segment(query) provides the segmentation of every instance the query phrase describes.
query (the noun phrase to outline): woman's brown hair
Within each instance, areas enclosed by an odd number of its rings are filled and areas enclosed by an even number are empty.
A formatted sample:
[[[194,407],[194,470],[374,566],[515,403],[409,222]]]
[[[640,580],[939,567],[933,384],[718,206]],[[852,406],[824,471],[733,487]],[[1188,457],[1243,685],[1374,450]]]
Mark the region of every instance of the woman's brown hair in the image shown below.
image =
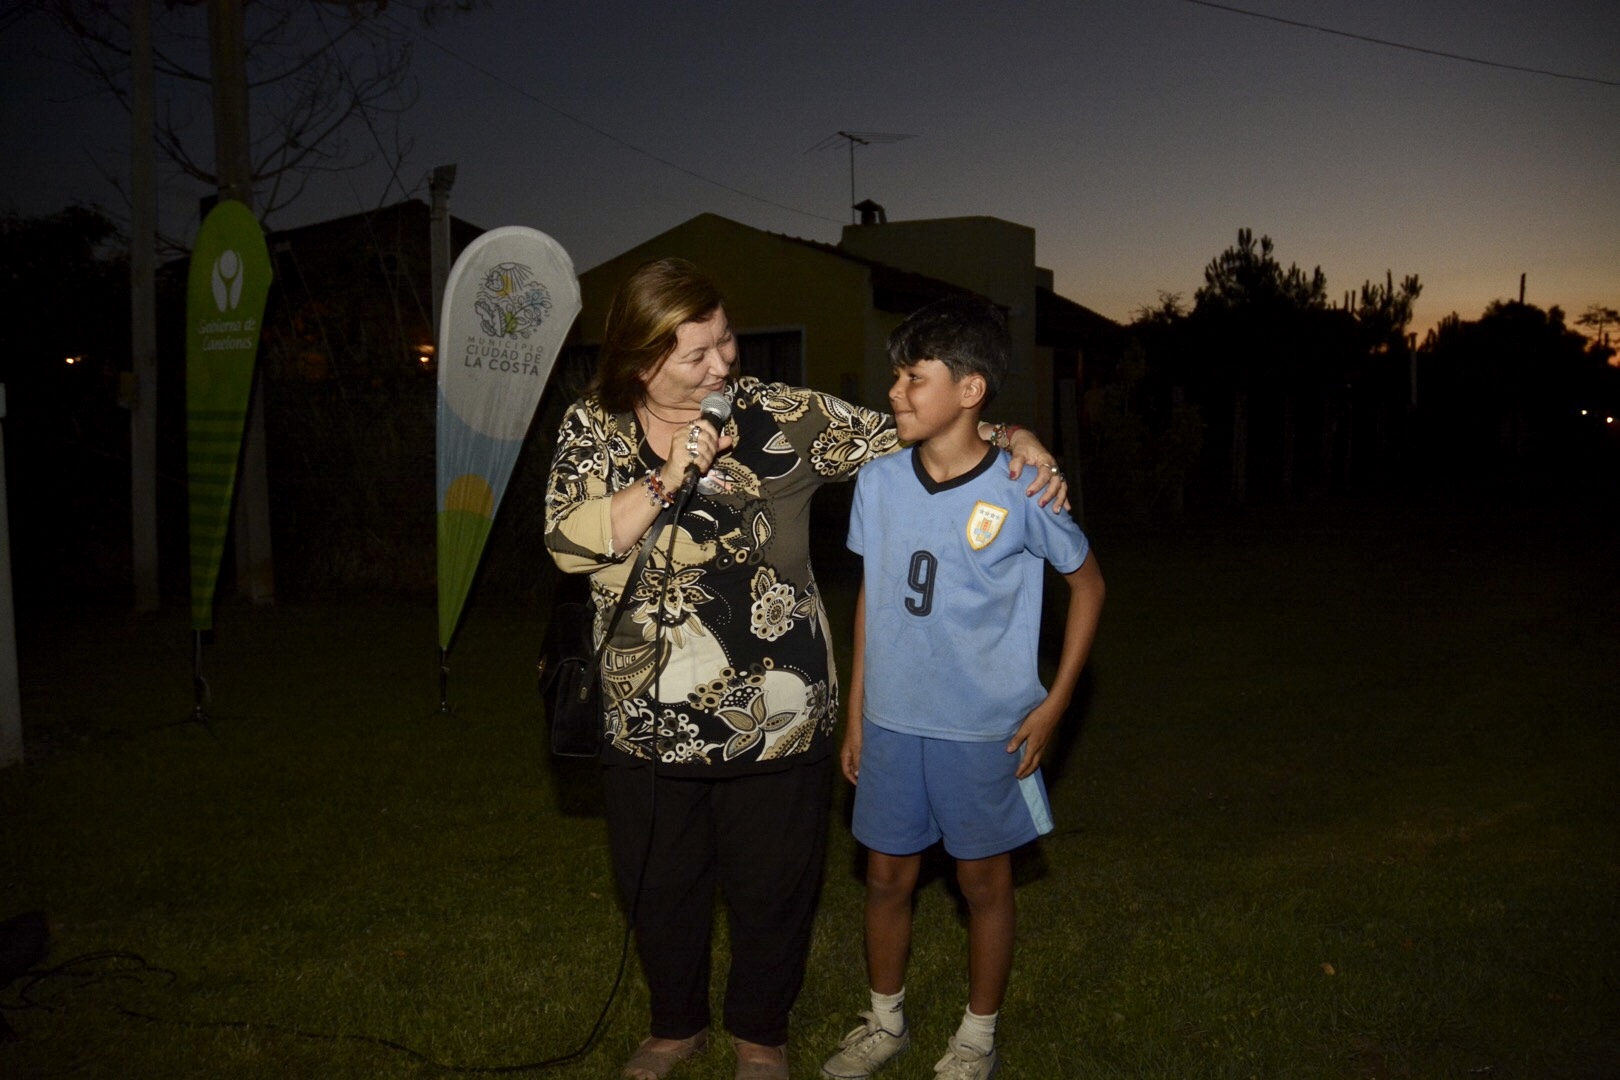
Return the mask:
[[[595,376],[588,388],[608,412],[629,412],[645,398],[645,378],[676,348],[678,327],[684,323],[706,319],[724,303],[716,284],[686,259],[667,258],[644,263],[621,284],[610,303]]]

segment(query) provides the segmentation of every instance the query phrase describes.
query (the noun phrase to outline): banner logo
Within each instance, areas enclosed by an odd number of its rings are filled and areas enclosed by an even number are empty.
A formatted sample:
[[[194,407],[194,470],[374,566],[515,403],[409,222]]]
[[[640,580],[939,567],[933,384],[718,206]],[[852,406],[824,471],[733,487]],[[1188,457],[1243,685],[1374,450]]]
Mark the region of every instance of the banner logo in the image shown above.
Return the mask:
[[[551,295],[542,283],[533,280],[533,272],[527,265],[506,261],[487,271],[478,289],[475,307],[483,333],[493,337],[516,337],[527,339],[550,315],[552,308]]]
[[[214,260],[211,273],[211,285],[213,297],[218,310],[223,313],[236,308],[240,302],[244,278],[241,258],[235,250],[226,249]]]
[[[980,501],[976,503],[967,527],[967,539],[973,550],[983,550],[996,538],[1007,518],[1008,513],[1007,509]]]

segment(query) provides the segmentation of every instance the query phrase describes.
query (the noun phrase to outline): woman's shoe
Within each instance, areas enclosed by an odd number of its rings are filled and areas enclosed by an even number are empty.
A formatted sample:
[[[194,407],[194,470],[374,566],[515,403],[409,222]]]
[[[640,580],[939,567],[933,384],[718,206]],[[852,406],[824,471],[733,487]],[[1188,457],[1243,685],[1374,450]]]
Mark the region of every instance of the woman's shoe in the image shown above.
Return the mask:
[[[789,1080],[786,1046],[769,1047],[733,1038],[733,1045],[739,1054],[733,1080]],[[747,1057],[743,1056],[743,1047],[749,1048]]]
[[[647,1038],[626,1062],[621,1072],[623,1080],[663,1080],[677,1063],[702,1052],[707,1047],[708,1031],[705,1029],[684,1040],[675,1041]],[[655,1047],[654,1043],[662,1043],[667,1045]]]

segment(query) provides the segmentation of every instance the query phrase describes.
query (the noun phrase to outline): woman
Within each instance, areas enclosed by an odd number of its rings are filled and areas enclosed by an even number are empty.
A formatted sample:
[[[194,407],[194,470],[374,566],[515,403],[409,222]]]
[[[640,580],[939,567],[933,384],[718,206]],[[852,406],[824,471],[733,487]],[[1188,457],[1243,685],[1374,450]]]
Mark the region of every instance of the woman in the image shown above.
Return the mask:
[[[826,618],[808,560],[811,495],[825,483],[849,479],[864,462],[898,447],[892,418],[811,390],[738,377],[736,342],[716,287],[690,263],[668,258],[641,266],[621,287],[610,305],[596,377],[562,422],[547,492],[546,545],[563,571],[590,574],[598,640],[612,631],[603,656],[606,814],[617,886],[632,921],[651,996],[651,1034],[623,1068],[627,1079],[656,1080],[707,1045],[711,923],[716,888],[727,901],[732,956],[723,1015],[737,1052],[737,1080],[786,1080],[788,1014],[802,981],[824,855],[838,695]],[[1064,480],[1038,439],[1016,434],[1014,470],[1033,460],[1053,475],[1040,494],[1064,506]],[[674,528],[650,532],[659,515],[678,497],[689,472],[703,479]],[[654,545],[618,625],[607,627],[641,544]],[[699,419],[706,396],[727,394],[732,411],[719,432]]]

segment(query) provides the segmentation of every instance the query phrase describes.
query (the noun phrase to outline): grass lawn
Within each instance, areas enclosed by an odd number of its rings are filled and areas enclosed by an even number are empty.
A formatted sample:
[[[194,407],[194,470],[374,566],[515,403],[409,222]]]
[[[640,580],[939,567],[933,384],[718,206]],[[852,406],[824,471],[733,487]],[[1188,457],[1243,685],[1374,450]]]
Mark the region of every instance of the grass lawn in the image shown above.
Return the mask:
[[[1087,689],[1049,777],[1058,831],[1019,855],[1020,944],[999,1036],[1006,1078],[1620,1078],[1620,574],[1613,533],[1571,516],[1477,514],[1328,503],[1159,532],[1095,530],[1110,595]],[[81,957],[62,977],[13,984],[0,998],[20,1039],[0,1045],[0,1077],[420,1077],[440,1070],[359,1035],[394,1041],[444,1063],[503,1067],[569,1053],[590,1029],[611,987],[624,931],[611,892],[593,766],[546,757],[530,666],[545,612],[505,610],[485,597],[468,612],[451,660],[454,717],[439,716],[433,601],[222,608],[203,666],[213,689],[212,724],[191,724],[190,634],[182,605],[153,618],[89,610],[29,621],[19,629],[28,762],[0,772],[0,917],[43,909],[53,922],[52,966]],[[794,1018],[794,1076],[808,1078],[864,1005],[859,864],[841,790],[809,978]],[[917,1046],[884,1076],[928,1076],[965,1003],[965,935],[946,867],[921,891],[907,1001]],[[610,1078],[644,1032],[645,993],[633,960],[598,1043],[553,1076]],[[853,597],[847,563],[830,553],[820,568],[840,639]],[[730,1053],[712,1051],[674,1075],[701,1080],[731,1077]]]

